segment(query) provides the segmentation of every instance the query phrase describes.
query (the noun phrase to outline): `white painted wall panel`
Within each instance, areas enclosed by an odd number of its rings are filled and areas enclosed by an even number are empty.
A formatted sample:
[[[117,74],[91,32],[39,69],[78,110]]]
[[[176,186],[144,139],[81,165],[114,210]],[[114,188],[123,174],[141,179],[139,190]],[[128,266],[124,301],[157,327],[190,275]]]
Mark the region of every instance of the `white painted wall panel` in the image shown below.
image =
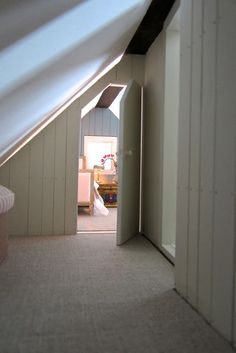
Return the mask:
[[[53,122],[0,169],[0,177],[1,183],[7,184],[15,193],[16,201],[10,219],[10,232],[12,235],[65,234],[74,234],[76,231],[76,208],[77,172],[78,150],[78,126],[80,110],[73,105],[55,121]],[[74,163],[74,167],[70,166]]]
[[[28,232],[32,235],[37,235],[43,233],[41,228],[42,224],[42,204],[43,198],[42,200],[43,190],[43,136],[44,135],[40,134],[34,139],[34,143],[30,143],[29,178],[30,178],[29,183],[29,218],[28,223],[29,221],[29,227]]]
[[[116,66],[118,66],[117,70],[117,74],[116,78],[118,83],[127,82],[129,81],[130,76],[134,76],[132,74],[132,67],[133,63],[132,56],[130,55],[128,55],[123,58],[123,60]]]
[[[187,296],[192,305],[197,305],[198,295],[198,262],[199,218],[199,200],[200,166],[200,151],[201,129],[201,96],[202,74],[202,1],[193,1],[192,6],[192,14],[194,14],[192,18],[192,66],[191,89],[191,112],[190,151],[190,169],[189,173],[190,177],[189,214],[188,239],[188,265],[187,288]]]
[[[141,86],[143,85],[144,79],[144,59],[142,55],[133,55],[131,56],[132,60],[132,76],[135,77],[136,82]]]
[[[213,228],[214,206],[213,191],[215,159],[215,105],[216,65],[216,0],[204,1],[203,38],[203,62],[202,107],[202,122],[201,145],[201,173],[200,178],[201,182],[200,207],[200,223],[199,246],[199,310],[211,321],[211,301],[212,255]]]
[[[228,340],[232,340],[232,315],[233,311],[234,269],[234,228],[235,208],[234,199],[227,193],[220,192],[222,193],[216,194],[215,201],[214,237],[213,246],[213,270],[211,283],[212,285],[212,323]]]
[[[43,184],[42,205],[42,235],[48,235],[53,234],[53,219],[54,197],[54,169],[55,147],[55,129],[56,123],[55,121],[49,125],[44,131],[43,136],[44,134],[44,145],[43,168]]]
[[[2,185],[8,187],[9,189],[10,177],[10,163],[7,163],[1,167],[0,170],[0,177],[1,183]]]
[[[163,126],[164,96],[165,50],[165,34],[162,32],[151,46],[146,56],[145,67],[144,112],[144,146],[143,169],[143,221],[142,230],[147,237],[157,246],[161,246],[161,228],[162,206],[162,154],[163,134],[162,136]]]
[[[182,0],[181,5],[181,63],[180,82],[179,157],[179,168],[176,255],[176,285],[179,292],[226,338],[236,344],[236,264],[235,260],[236,216],[235,188],[236,182],[236,129],[235,106],[236,78],[236,6],[235,0]],[[156,80],[150,76],[157,77],[157,72],[164,49],[160,44],[163,32],[156,40],[147,55],[145,70],[146,79],[145,102],[145,139],[144,206],[144,224],[145,234],[159,246],[158,239],[162,226],[156,221],[162,212],[158,206],[159,192],[156,166],[158,166],[158,173],[162,173],[162,163],[159,159],[159,153],[157,141],[160,137],[155,127],[161,126],[162,114],[160,110],[160,102],[164,88],[164,81],[160,76]],[[159,51],[153,51],[157,44]],[[155,153],[155,163],[152,161]]]
[[[219,19],[217,23],[217,47],[216,75],[217,79],[216,88],[216,126],[215,149],[215,200],[214,234],[213,251],[213,270],[212,293],[212,320],[215,327],[228,339],[232,339],[232,321],[234,284],[232,280],[234,277],[234,267],[235,217],[235,199],[233,196],[235,192],[235,145],[236,133],[235,129],[236,125],[235,108],[232,103],[234,102],[236,89],[236,51],[235,44],[236,22],[236,4],[231,1],[221,1],[218,2],[217,14]],[[217,260],[222,258],[222,262]]]
[[[114,136],[117,136],[118,138],[119,134],[119,119],[114,116],[114,115],[111,111],[110,114],[110,136],[116,137]]]
[[[55,150],[54,171],[55,175],[54,194],[54,203],[53,226],[53,233],[57,235],[58,234],[65,234],[65,189],[66,183],[65,185],[66,171],[65,169],[66,165],[66,149],[67,127],[67,115],[68,109],[56,121],[55,146]]]
[[[77,229],[77,192],[74,191],[77,190],[78,166],[78,134],[80,122],[80,111],[81,113],[79,102],[75,102],[68,108],[67,121],[67,128],[66,151],[66,169],[65,192],[65,234],[75,234]]]
[[[101,109],[96,109],[95,112],[95,128],[96,134],[101,136],[103,129],[103,113]]]
[[[235,111],[234,107],[235,77],[235,27],[236,21],[235,2],[210,0],[210,1],[193,1],[192,34],[193,41],[191,48],[191,69],[192,91],[189,99],[191,107],[190,119],[191,123],[190,134],[190,150],[189,165],[185,166],[184,157],[180,151],[179,157],[182,161],[180,167],[190,168],[189,207],[188,223],[189,221],[188,237],[184,240],[183,234],[177,233],[182,242],[188,241],[188,259],[185,270],[188,274],[188,283],[187,298],[215,328],[229,340],[232,340],[234,267],[235,215]],[[185,275],[183,269],[176,267],[177,272],[184,282]],[[182,211],[179,210],[179,222],[183,227]],[[180,130],[187,130],[180,118]],[[190,5],[182,1],[183,8]],[[204,33],[201,40],[201,29]],[[184,169],[181,176],[184,177]],[[182,203],[182,197],[178,202]],[[187,51],[184,56],[188,57]]]
[[[178,185],[177,208],[176,233],[176,258],[175,262],[176,266],[176,285],[179,292],[183,295],[187,295],[187,280],[188,274],[187,269],[188,249],[189,195],[186,191],[189,187],[189,165],[191,137],[190,133],[191,129],[191,119],[190,115],[191,109],[191,87],[192,53],[191,55],[192,27],[191,23],[192,15],[192,1],[184,0],[181,4],[181,32],[180,63],[180,92],[179,120],[178,153]]]
[[[163,182],[162,205],[163,209],[162,216],[162,245],[175,245],[176,231],[176,211],[177,189],[177,151],[178,141],[179,99],[179,70],[180,48],[180,33],[176,30],[171,30],[168,28],[166,32],[165,70],[165,88],[164,109],[163,150]]]
[[[96,134],[95,133],[95,111],[94,109],[90,111],[89,116],[90,114],[89,119],[89,133],[92,135]]]
[[[9,233],[13,235],[27,235],[29,226],[28,221],[29,204],[28,200],[29,194],[29,168],[30,148],[28,144],[20,151],[8,162],[10,165],[10,178],[9,187],[15,194],[15,203],[10,216],[9,227]]]
[[[80,144],[80,150],[79,152],[82,156],[84,153],[84,136],[88,136],[90,132],[90,113],[89,113],[82,119],[81,124],[81,132],[79,135],[78,133]],[[79,133],[79,129],[78,132]]]
[[[104,110],[103,109],[102,120],[102,129],[104,136],[109,136],[110,132],[111,118],[112,113],[109,109],[108,111]]]

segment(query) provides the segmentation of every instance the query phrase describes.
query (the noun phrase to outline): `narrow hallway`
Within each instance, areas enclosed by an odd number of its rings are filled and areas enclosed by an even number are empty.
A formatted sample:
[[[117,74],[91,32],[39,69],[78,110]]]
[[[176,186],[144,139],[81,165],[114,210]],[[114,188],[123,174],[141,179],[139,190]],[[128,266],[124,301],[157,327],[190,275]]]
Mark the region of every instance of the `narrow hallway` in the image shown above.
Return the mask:
[[[173,291],[174,283],[173,267],[146,239],[140,236],[120,247],[115,246],[115,234],[63,236],[11,239],[9,257],[0,267],[0,351],[6,353],[72,353],[76,352],[87,353],[169,353],[173,352],[178,353],[223,353],[233,352],[232,348],[184,301]]]

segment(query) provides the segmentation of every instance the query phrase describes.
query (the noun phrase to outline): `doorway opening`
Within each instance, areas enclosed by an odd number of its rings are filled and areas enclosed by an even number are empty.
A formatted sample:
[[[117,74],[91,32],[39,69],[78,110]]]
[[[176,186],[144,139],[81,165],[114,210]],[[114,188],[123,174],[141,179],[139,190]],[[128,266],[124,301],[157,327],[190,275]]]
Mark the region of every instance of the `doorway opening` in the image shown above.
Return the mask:
[[[120,85],[110,85],[96,97],[86,106],[82,109],[80,134],[78,182],[78,190],[77,201],[78,205],[77,228],[78,233],[116,232],[117,226],[117,206],[118,183],[117,164],[118,162],[117,153],[119,137],[119,103],[125,89],[125,87]]]
[[[176,211],[177,189],[177,163],[178,141],[178,130],[179,108],[179,81],[180,59],[180,10],[178,9],[175,13],[166,29],[166,40],[165,63],[165,84],[164,107],[163,160],[162,202],[162,248],[166,255],[174,262],[175,254],[176,224]]]

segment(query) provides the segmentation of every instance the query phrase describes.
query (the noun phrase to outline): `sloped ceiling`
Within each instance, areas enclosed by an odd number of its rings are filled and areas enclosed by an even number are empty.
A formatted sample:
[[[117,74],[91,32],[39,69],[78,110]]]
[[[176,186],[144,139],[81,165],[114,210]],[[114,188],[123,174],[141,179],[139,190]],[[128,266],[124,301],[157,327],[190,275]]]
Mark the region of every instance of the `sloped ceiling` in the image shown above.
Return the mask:
[[[26,140],[44,123],[49,119],[51,115],[73,96],[79,92],[117,58],[123,54],[148,8],[152,0],[129,0],[123,1],[109,0],[66,0],[42,0],[38,1],[26,0],[2,0],[0,6],[0,146],[0,165]]]

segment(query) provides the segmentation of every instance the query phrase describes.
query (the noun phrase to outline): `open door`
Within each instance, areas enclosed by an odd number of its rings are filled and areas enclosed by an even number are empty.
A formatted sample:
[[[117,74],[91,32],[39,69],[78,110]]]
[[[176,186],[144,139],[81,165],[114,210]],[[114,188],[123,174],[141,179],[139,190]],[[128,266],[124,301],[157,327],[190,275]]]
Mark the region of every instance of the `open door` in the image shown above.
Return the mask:
[[[120,245],[139,233],[139,210],[140,188],[140,146],[141,124],[141,87],[136,82],[132,80],[128,84],[120,103],[120,123],[119,144],[118,167],[118,182],[119,186],[118,191],[118,202],[117,225],[117,245]]]

